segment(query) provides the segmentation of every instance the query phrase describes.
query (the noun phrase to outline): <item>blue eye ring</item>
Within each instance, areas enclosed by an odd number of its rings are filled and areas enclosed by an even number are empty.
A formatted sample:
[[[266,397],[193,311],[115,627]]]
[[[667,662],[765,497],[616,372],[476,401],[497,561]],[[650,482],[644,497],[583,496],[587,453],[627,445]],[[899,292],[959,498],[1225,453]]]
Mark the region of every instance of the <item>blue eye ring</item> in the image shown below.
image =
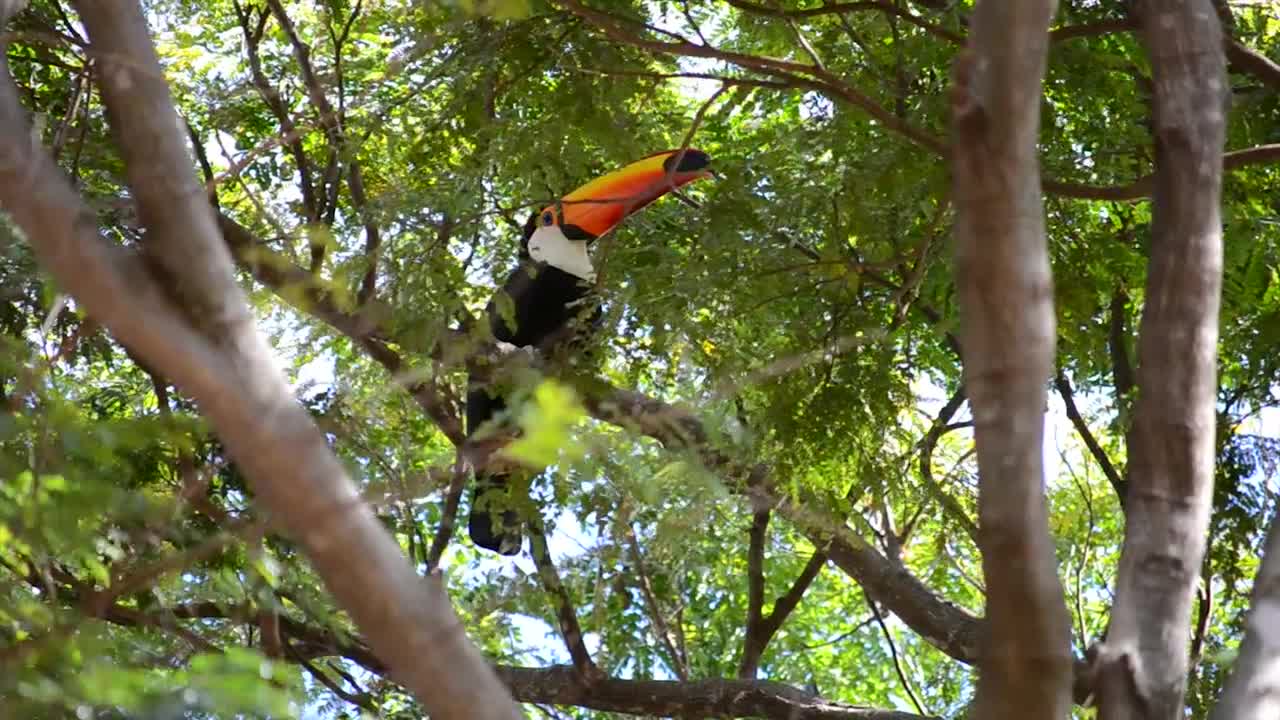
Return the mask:
[[[543,213],[542,218],[542,223],[545,227],[554,224],[554,216],[552,212],[548,210]]]

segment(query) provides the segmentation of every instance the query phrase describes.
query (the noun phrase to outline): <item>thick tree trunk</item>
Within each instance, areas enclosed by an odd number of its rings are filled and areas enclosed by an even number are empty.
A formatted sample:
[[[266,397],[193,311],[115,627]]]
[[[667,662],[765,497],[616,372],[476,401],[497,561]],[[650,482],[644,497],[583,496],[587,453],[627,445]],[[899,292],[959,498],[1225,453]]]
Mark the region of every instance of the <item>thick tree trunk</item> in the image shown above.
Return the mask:
[[[956,201],[957,280],[962,316],[964,381],[972,411],[980,476],[979,531],[987,589],[986,625],[973,718],[1067,718],[1071,705],[1070,626],[1047,517],[1042,455],[1047,386],[1054,365],[1055,322],[1037,154],[1039,113],[1048,42],[1048,27],[1057,5],[1053,0],[979,0],[973,18],[968,48],[956,61],[953,92],[953,178]]]
[[[1101,719],[1116,720],[1127,718],[1181,719],[1187,669],[1190,608],[1202,561],[1211,504],[1215,424],[1216,364],[1222,261],[1220,200],[1227,86],[1220,23],[1210,0],[1152,0],[1138,5],[1141,34],[1151,59],[1154,84],[1154,133],[1156,161],[1151,249],[1139,343],[1138,393],[1129,450],[1130,479],[1126,504],[1126,532],[1111,623],[1096,660]]]

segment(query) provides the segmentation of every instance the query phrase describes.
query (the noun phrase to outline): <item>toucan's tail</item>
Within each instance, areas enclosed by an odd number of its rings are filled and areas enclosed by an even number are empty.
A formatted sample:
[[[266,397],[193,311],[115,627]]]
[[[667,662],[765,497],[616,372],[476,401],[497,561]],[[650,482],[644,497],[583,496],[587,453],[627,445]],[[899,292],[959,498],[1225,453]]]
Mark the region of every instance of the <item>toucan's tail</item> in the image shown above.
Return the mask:
[[[477,473],[472,494],[469,521],[469,534],[473,542],[478,546],[500,554],[509,556],[518,554],[522,546],[523,538],[519,514],[514,507],[515,499],[510,496],[511,483],[508,474],[492,475]]]
[[[511,497],[511,479],[508,473],[490,473],[481,468],[476,473],[471,498],[468,528],[471,539],[479,547],[504,555],[515,555],[520,552],[523,539],[516,498]],[[486,388],[473,386],[469,390],[467,398],[467,433],[469,437],[478,431],[482,425],[504,409],[505,405],[501,397],[491,396]]]

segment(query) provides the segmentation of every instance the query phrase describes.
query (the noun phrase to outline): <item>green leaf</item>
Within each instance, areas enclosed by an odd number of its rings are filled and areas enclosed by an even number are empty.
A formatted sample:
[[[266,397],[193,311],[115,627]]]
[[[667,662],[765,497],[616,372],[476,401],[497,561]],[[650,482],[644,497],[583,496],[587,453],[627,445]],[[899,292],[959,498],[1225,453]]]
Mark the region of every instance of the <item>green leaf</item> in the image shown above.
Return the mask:
[[[503,449],[505,454],[518,461],[534,467],[544,467],[563,460],[571,462],[581,459],[586,449],[570,433],[571,427],[586,415],[574,390],[553,380],[545,380],[538,385],[531,397],[520,410],[517,421],[524,435]]]

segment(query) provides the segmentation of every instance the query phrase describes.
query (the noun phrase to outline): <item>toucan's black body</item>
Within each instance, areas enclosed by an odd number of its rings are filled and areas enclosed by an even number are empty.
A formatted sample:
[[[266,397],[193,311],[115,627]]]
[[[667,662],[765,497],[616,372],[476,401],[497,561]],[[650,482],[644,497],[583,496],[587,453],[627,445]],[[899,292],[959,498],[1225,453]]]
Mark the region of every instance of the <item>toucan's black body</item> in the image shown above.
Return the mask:
[[[656,153],[592,181],[530,216],[524,227],[519,265],[505,281],[501,291],[511,300],[514,328],[506,321],[496,299],[486,308],[492,333],[497,340],[519,347],[531,346],[544,351],[578,339],[598,326],[601,314],[592,292],[594,275],[585,246],[609,232],[626,217],[653,202],[661,196],[697,179],[714,176],[707,153],[688,148]],[[469,534],[476,545],[507,556],[519,553],[523,538],[519,513],[514,508],[512,478],[504,471],[478,469],[469,518]],[[507,407],[499,389],[472,383],[467,396],[467,432],[469,440],[490,420]]]
[[[591,284],[556,267],[533,261],[523,246],[520,264],[508,277],[501,290],[510,298],[516,327],[510,327],[497,308],[497,301],[491,301],[486,309],[494,339],[519,347],[532,346],[541,348],[554,335],[566,330],[574,319],[582,322],[577,337],[597,326],[600,315],[598,308],[589,316],[584,317],[590,304]],[[508,556],[519,553],[522,537],[518,513],[510,509],[495,512],[488,506],[495,501],[507,505],[511,499],[503,497],[510,489],[509,475],[477,472],[469,519],[469,534],[476,545]],[[466,431],[469,438],[487,421],[505,409],[505,403],[498,390],[474,386],[468,390]],[[534,228],[535,214],[526,225],[524,232],[525,247]],[[571,337],[556,338],[565,342]]]

